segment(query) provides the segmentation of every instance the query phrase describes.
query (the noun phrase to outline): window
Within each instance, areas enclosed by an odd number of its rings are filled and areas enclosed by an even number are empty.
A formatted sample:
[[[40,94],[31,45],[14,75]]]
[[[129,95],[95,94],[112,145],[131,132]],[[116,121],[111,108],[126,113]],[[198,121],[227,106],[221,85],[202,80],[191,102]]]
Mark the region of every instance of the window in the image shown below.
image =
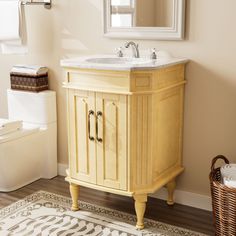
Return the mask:
[[[132,1],[133,0],[111,0],[111,5],[114,6],[130,6]]]
[[[111,0],[111,27],[132,27],[134,24],[135,26],[135,5],[134,1],[136,0]]]

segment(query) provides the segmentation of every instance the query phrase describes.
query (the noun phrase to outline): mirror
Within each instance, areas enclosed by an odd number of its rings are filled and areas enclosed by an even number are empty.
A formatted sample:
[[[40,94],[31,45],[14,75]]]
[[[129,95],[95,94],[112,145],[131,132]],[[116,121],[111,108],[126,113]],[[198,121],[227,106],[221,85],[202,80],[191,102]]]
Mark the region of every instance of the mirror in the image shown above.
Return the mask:
[[[115,38],[119,38],[146,39],[173,40],[179,40],[183,39],[184,35],[185,2],[185,0],[104,0],[104,35],[108,37]]]

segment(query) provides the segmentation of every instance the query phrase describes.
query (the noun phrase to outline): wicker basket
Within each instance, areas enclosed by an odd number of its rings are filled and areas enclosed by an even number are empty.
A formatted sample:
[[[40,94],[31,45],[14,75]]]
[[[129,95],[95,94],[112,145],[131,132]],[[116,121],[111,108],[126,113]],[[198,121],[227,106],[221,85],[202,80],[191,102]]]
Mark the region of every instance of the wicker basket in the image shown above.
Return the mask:
[[[212,200],[213,212],[215,231],[215,235],[220,236],[236,236],[236,188],[230,188],[223,184],[222,183],[222,179],[220,169],[220,167],[216,168],[215,167],[216,162],[220,159],[224,160],[225,164],[230,164],[227,158],[221,155],[215,157],[212,161],[211,172],[209,178],[210,178],[211,188]]]
[[[48,74],[36,75],[30,75],[26,74],[16,73],[11,72],[10,74],[11,84],[11,89],[18,90],[30,91],[34,92],[38,92],[49,89],[48,88]]]

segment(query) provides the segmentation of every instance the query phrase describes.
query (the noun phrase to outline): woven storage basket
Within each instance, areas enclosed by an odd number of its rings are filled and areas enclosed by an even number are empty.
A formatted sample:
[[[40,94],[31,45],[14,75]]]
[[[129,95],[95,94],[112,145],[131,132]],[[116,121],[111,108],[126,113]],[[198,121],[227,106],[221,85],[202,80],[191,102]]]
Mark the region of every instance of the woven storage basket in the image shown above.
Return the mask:
[[[26,74],[16,73],[11,72],[10,74],[11,84],[11,89],[18,90],[30,91],[35,92],[43,91],[48,89],[48,74],[36,75],[30,75]]]
[[[211,172],[209,176],[210,180],[211,188],[212,200],[213,212],[215,231],[215,235],[220,236],[236,236],[236,188],[230,188],[223,184],[222,185],[222,180],[221,176],[220,167],[216,168],[215,167],[216,162],[220,159],[223,160],[226,164],[230,164],[227,158],[221,155],[215,157],[212,161]]]

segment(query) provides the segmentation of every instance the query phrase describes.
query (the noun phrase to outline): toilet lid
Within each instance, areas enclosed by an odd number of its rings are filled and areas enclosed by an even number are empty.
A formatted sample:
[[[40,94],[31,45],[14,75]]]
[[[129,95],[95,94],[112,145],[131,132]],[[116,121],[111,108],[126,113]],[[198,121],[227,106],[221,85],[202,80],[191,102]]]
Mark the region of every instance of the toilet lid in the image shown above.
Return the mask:
[[[8,142],[15,140],[20,139],[26,136],[39,132],[39,128],[25,125],[20,129],[16,130],[15,132],[11,132],[4,135],[1,135],[0,138],[0,144]]]
[[[22,121],[18,120],[12,120],[4,119],[0,119],[0,136],[13,132],[22,128]]]

